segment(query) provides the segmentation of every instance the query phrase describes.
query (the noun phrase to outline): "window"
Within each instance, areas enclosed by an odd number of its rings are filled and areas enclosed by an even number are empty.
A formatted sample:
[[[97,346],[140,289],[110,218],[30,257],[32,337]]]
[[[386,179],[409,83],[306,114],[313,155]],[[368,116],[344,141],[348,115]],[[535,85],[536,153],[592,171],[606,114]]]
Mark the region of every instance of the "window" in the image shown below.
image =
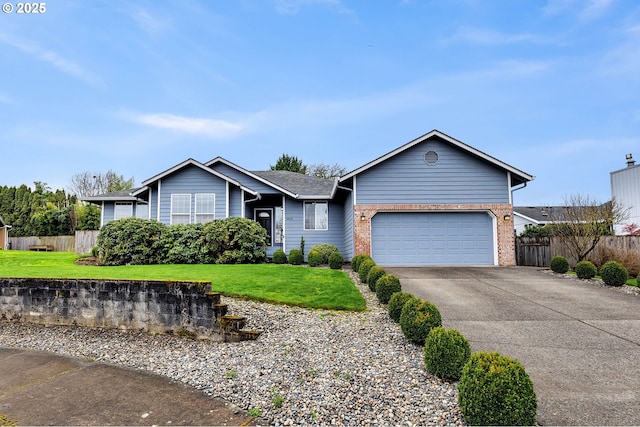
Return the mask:
[[[328,230],[328,202],[304,202],[304,230]]]
[[[195,194],[195,223],[205,223],[211,221],[215,219],[215,194]]]
[[[191,194],[171,194],[171,224],[190,224],[191,202]]]
[[[279,244],[283,244],[284,228],[284,209],[281,207],[275,207],[275,228],[274,243]]]
[[[133,216],[133,202],[116,202],[114,209],[114,220],[131,217]]]
[[[149,205],[145,203],[137,203],[136,206],[136,217],[142,219],[149,219]]]

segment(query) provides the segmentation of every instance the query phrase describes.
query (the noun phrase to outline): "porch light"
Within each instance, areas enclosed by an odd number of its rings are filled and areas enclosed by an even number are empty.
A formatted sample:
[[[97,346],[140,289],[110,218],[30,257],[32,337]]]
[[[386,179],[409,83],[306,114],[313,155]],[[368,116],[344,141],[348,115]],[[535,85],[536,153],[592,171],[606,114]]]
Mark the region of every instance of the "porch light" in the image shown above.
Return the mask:
[[[504,215],[503,218],[506,222],[507,221],[511,220],[511,215],[512,214],[508,213]]]
[[[365,221],[366,219],[366,217],[364,213],[362,212],[361,211],[360,219],[361,221]]]

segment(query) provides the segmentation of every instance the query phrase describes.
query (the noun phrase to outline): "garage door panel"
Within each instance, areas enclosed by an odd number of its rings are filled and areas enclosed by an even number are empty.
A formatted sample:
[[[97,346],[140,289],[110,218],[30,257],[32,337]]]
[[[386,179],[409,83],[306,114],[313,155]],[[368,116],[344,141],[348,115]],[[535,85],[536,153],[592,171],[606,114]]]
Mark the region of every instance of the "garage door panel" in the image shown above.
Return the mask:
[[[372,256],[379,265],[494,265],[493,237],[493,220],[486,212],[385,212],[376,214],[372,220]]]

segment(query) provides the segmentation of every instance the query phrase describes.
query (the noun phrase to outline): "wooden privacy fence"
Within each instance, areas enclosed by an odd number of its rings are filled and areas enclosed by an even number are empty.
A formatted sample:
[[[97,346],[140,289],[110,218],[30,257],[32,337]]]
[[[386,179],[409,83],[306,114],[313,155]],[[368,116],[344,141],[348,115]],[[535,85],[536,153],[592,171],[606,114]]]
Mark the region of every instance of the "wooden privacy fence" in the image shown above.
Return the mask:
[[[549,267],[552,256],[559,255],[567,258],[571,266],[578,262],[569,252],[567,247],[559,237],[517,237],[515,245],[516,251],[516,261],[517,265],[528,266]],[[604,261],[612,260],[613,256],[624,257],[640,257],[640,236],[603,236],[597,246],[587,257],[587,259],[597,263]]]
[[[13,250],[28,250],[32,247],[39,246],[52,246],[54,251],[67,252],[74,252],[78,254],[85,254],[90,253],[96,242],[99,231],[95,230],[89,231],[76,231],[74,236],[42,236],[20,237],[9,237],[9,248]]]

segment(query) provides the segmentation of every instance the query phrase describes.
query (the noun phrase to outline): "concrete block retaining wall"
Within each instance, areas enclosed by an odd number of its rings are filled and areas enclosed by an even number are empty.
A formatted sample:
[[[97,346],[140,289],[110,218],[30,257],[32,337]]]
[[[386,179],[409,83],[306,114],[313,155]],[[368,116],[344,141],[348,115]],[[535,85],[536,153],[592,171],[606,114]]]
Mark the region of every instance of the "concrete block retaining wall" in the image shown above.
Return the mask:
[[[100,328],[117,328],[131,330],[141,330],[153,333],[189,333],[199,338],[220,341],[238,341],[256,338],[261,332],[244,330],[245,317],[227,315],[227,305],[220,302],[220,293],[210,292],[211,283],[202,282],[123,280],[0,278],[0,320],[27,322],[49,325],[75,325]]]

